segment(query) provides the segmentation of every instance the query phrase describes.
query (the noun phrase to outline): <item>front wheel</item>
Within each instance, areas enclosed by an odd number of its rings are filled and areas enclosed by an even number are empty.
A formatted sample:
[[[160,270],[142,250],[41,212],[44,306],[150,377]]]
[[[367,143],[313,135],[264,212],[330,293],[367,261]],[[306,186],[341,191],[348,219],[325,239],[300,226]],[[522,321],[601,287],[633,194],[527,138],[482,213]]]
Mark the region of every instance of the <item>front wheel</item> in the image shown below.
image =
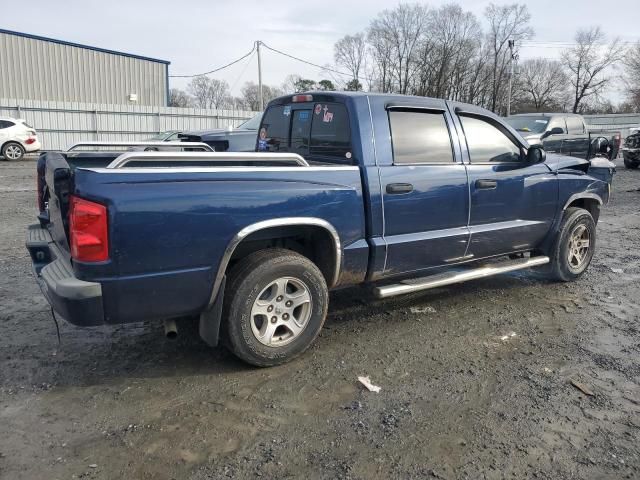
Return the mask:
[[[223,313],[226,337],[230,348],[234,354],[246,362],[261,367],[272,366],[287,362],[304,352],[313,342],[323,326],[328,306],[328,290],[325,279],[317,266],[306,257],[288,250],[274,248],[256,252],[241,260],[230,272],[226,286]]]
[[[565,211],[551,256],[551,274],[554,279],[567,282],[578,279],[587,269],[592,259],[595,250],[596,238],[596,225],[591,214],[585,209],[572,207]]]

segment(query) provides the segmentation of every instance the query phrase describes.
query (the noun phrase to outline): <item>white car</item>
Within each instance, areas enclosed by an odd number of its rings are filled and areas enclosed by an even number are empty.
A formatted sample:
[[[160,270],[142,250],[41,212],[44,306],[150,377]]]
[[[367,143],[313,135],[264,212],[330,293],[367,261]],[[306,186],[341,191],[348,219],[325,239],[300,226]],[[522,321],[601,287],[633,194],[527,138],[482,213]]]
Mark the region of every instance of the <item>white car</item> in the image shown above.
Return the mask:
[[[37,136],[35,129],[29,125],[22,119],[4,118],[0,118],[0,156],[7,160],[19,160],[28,152],[34,152],[41,149],[41,144]]]

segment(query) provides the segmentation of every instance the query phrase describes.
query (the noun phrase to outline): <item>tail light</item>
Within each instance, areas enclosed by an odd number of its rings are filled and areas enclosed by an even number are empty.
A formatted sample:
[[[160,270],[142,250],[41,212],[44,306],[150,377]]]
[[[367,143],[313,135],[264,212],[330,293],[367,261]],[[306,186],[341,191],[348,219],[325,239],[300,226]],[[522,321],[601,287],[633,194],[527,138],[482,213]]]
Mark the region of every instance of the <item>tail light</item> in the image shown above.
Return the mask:
[[[28,145],[33,144],[36,140],[36,138],[32,137],[31,137],[24,141]]]
[[[74,196],[70,196],[70,204],[69,223],[71,254],[75,260],[86,262],[98,262],[107,260],[109,256],[107,215],[107,208],[103,205]]]

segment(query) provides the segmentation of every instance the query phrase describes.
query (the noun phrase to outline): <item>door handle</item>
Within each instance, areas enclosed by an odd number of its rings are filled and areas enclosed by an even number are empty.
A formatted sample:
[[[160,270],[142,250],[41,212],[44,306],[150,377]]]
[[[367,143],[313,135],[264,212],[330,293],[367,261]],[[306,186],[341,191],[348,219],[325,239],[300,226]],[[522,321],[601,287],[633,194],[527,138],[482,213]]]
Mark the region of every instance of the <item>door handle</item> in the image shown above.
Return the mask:
[[[475,185],[476,189],[495,189],[497,186],[497,182],[496,180],[486,179],[480,179],[476,180]]]
[[[386,192],[389,194],[398,194],[409,193],[413,191],[413,185],[408,183],[392,183],[386,185]]]

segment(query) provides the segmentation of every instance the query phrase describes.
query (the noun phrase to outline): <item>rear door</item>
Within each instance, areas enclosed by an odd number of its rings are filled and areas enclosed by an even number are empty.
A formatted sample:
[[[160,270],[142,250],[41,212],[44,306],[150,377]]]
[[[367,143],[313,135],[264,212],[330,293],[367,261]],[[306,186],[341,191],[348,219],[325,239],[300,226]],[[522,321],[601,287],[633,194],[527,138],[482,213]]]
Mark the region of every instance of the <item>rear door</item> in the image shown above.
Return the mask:
[[[469,204],[469,196],[466,169],[454,147],[454,140],[450,126],[451,118],[443,101],[426,99],[424,108],[387,107],[388,123],[391,145],[388,151],[381,143],[378,149],[379,172],[384,205],[384,237],[387,247],[384,275],[388,276],[441,265],[461,260],[465,253],[469,237],[467,225]]]
[[[538,245],[549,230],[554,219],[558,195],[557,177],[544,163],[528,164],[524,150],[503,126],[495,118],[464,112],[457,116],[464,132],[469,160],[467,167],[470,192],[470,207],[469,228],[471,236],[467,256],[479,258],[529,250]]]

